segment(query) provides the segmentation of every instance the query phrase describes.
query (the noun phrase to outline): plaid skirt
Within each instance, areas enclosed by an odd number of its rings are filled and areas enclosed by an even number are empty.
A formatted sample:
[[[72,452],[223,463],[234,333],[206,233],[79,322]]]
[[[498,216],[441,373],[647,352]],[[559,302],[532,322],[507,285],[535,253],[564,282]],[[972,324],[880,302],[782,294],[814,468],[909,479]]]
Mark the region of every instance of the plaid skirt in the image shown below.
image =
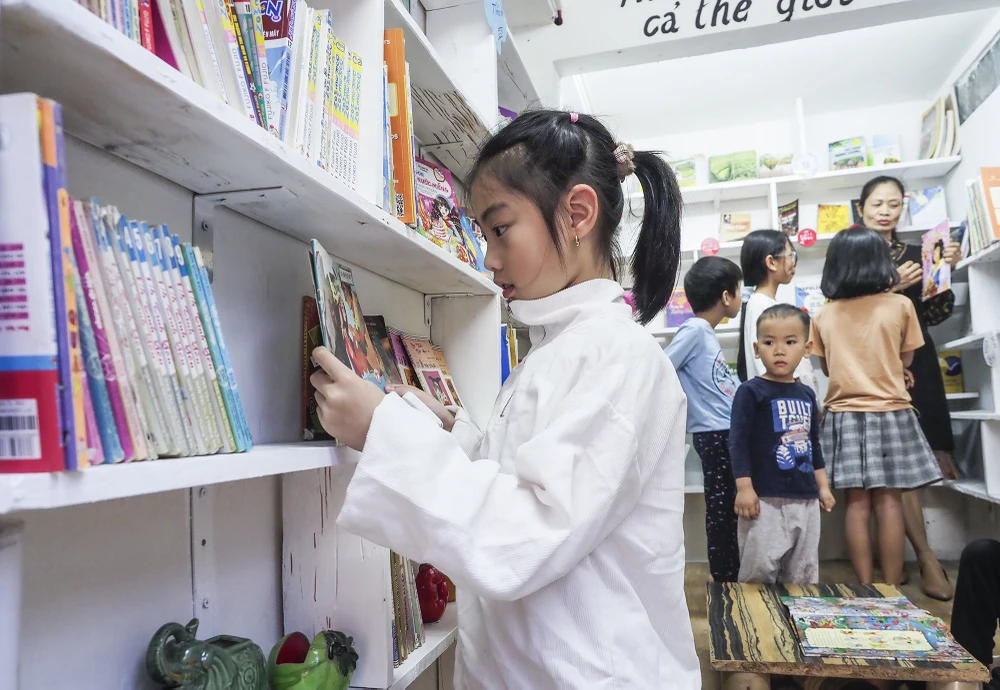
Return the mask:
[[[938,463],[922,431],[915,413],[911,408],[903,411],[879,412],[827,412],[822,422],[821,433],[821,448],[832,487],[840,489],[860,488],[867,490],[881,488],[912,490],[941,480],[942,476]]]

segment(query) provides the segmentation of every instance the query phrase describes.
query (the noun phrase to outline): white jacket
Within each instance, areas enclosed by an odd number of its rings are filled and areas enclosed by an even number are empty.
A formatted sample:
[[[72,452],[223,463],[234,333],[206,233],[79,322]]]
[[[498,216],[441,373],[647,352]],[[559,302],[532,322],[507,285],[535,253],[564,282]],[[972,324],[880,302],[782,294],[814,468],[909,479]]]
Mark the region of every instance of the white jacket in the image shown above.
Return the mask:
[[[656,689],[700,687],[700,674],[684,592],[684,452],[686,401],[674,370],[656,343],[634,320],[618,283],[596,279],[541,300],[512,302],[514,317],[530,327],[532,349],[504,384],[484,434],[463,411],[450,435],[397,396],[387,396],[377,409],[339,519],[340,527],[422,562],[430,562],[453,579],[460,592],[456,687],[471,689]]]

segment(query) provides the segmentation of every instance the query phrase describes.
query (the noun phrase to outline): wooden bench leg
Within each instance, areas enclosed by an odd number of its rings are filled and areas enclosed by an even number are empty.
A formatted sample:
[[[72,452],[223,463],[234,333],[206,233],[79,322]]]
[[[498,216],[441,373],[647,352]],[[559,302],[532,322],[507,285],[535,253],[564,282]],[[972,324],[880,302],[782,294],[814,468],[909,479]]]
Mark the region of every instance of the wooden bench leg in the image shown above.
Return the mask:
[[[950,681],[931,681],[927,683],[927,690],[978,690],[982,687],[982,683],[972,682]]]
[[[770,676],[766,674],[746,673],[730,673],[725,675],[724,680],[724,690],[770,690]]]

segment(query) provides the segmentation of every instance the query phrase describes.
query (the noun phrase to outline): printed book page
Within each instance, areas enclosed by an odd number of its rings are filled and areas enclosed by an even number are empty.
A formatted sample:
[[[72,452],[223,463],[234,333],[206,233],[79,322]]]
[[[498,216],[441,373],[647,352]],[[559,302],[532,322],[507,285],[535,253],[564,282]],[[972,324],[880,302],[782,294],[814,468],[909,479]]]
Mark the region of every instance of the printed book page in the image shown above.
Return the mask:
[[[805,635],[807,644],[814,647],[854,650],[866,650],[912,652],[932,652],[933,648],[921,632],[910,630],[875,630],[819,628],[806,628]]]

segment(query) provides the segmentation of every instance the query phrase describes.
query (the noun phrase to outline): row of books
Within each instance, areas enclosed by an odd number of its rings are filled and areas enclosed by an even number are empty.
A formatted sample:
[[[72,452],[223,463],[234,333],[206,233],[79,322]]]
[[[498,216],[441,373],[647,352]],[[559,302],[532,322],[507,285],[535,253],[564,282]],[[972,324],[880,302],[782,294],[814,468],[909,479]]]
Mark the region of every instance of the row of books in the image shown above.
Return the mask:
[[[453,177],[448,169],[418,156],[413,126],[411,88],[403,29],[390,29],[385,31],[383,99],[384,103],[383,192],[382,207],[404,223],[413,227],[425,238],[483,273],[489,273],[485,266],[485,240],[480,229],[459,204]]]
[[[419,568],[418,564],[390,550],[390,565],[393,611],[391,623],[393,650],[393,666],[397,667],[407,660],[408,656],[423,645],[425,632],[417,591],[415,576]]]
[[[300,0],[76,0],[128,35],[138,38],[143,46],[321,167],[352,188],[356,188],[361,94],[362,58],[334,34],[332,10],[314,10]]]
[[[198,249],[183,243],[165,227],[126,219],[115,207],[68,197],[60,107],[55,103],[28,93],[0,97],[0,124],[10,135],[10,145],[0,148],[0,366],[0,472],[72,471],[91,465],[248,450],[252,444],[204,262]]]
[[[921,160],[925,159],[940,158],[958,155],[961,151],[960,132],[960,121],[957,104],[957,95],[955,89],[951,89],[946,96],[937,99],[934,103],[921,117],[921,136],[919,154]]]
[[[985,249],[1000,240],[1000,167],[982,167],[977,178],[966,181],[966,187],[968,202],[968,221],[962,240],[962,256],[971,256]]]

